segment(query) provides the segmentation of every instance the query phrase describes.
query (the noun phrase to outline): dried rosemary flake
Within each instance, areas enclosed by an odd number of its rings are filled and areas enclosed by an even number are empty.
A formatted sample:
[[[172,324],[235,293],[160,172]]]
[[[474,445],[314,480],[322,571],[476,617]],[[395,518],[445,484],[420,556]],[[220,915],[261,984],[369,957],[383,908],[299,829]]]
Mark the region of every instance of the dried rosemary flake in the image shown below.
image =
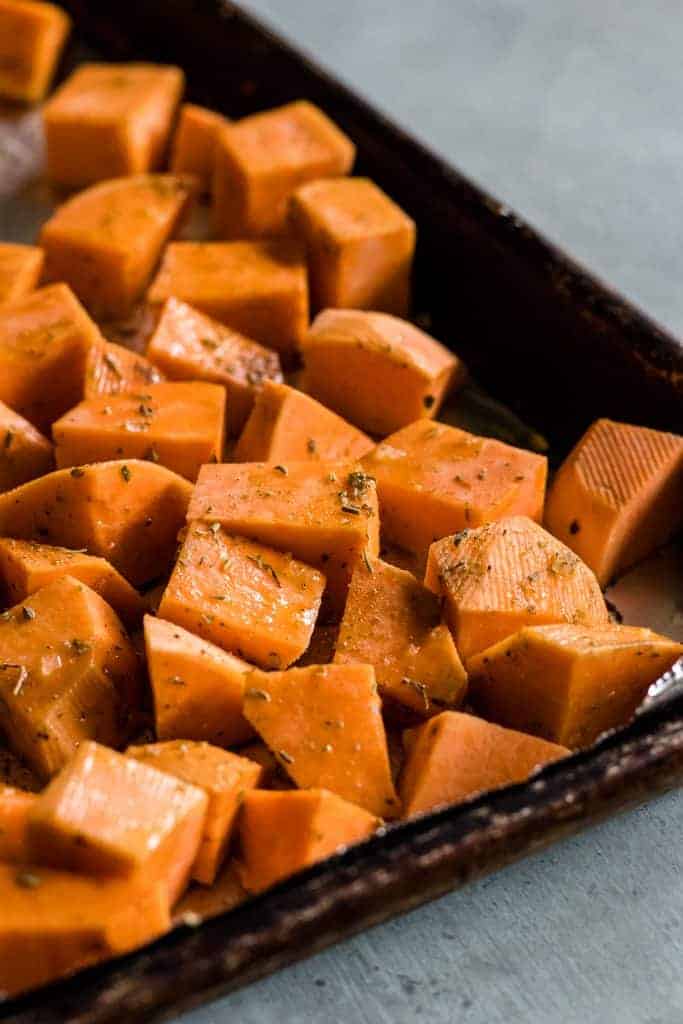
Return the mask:
[[[277,573],[273,566],[262,558],[260,554],[258,555],[247,555],[248,559],[253,562],[263,571],[268,573],[272,578],[277,586],[281,588],[281,582]]]
[[[28,671],[25,666],[5,666],[8,667],[14,667],[19,669],[19,675],[16,683],[12,691],[14,696],[19,696],[25,682],[28,677]]]
[[[29,621],[35,619],[36,615],[35,610],[28,606],[22,606],[22,615],[25,620]]]
[[[281,750],[276,753],[285,763],[290,764],[294,764],[294,758],[284,750]]]
[[[314,454],[317,452],[317,444],[314,438],[309,438],[307,442],[307,449],[309,453]]]
[[[85,474],[85,470],[80,467],[73,467],[70,471],[70,475],[75,478],[82,478]]]
[[[15,882],[19,887],[27,889],[35,889],[39,887],[41,883],[40,877],[32,872],[26,871],[20,871],[15,877]]]
[[[270,694],[263,690],[254,688],[247,688],[245,691],[245,697],[271,702],[271,698]]]
[[[121,377],[122,375],[120,368],[114,358],[109,354],[105,353],[103,357],[103,361],[105,364],[116,376]]]
[[[372,574],[374,571],[371,563],[366,548],[363,551],[363,557],[364,563],[368,573]]]
[[[209,527],[209,529],[214,535],[219,532],[221,528],[221,524],[218,522],[212,522]]]
[[[282,475],[286,475],[288,474],[288,470],[286,466],[278,464],[274,466],[274,470],[282,474]]]
[[[130,470],[127,465],[122,465],[120,472],[123,479],[127,484],[130,480],[132,475]]]
[[[91,650],[91,645],[85,641],[75,638],[68,642],[72,650],[78,655],[83,655]]]
[[[15,435],[13,431],[8,429],[5,435],[3,445],[5,449],[9,449],[13,441]]]

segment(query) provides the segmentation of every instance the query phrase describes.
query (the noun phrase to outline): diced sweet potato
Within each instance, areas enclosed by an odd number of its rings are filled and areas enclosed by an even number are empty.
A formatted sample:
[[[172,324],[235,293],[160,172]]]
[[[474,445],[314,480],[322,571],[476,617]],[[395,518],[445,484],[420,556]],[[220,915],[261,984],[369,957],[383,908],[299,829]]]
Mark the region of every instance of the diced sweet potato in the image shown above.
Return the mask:
[[[180,108],[177,125],[173,139],[170,166],[173,173],[189,173],[196,177],[203,193],[209,192],[213,173],[216,138],[218,130],[228,123],[228,119],[214,111],[191,103],[183,103]]]
[[[462,382],[465,375],[464,366],[457,357],[434,339],[410,323],[384,313],[337,309],[327,309],[316,317],[302,345],[304,365],[301,388],[366,432],[383,436],[399,429],[416,420],[435,416],[449,388]]]
[[[19,603],[43,587],[67,575],[84,583],[98,594],[114,609],[124,622],[130,625],[139,623],[144,606],[142,598],[126,579],[103,558],[91,556],[84,552],[41,544],[37,542],[5,538],[0,538],[0,592],[8,605]]]
[[[5,785],[0,784],[0,864],[4,862],[19,863],[29,861],[30,855],[27,839],[27,825],[28,817],[38,798],[36,794]]]
[[[175,67],[139,63],[119,64],[81,64],[59,88],[44,107],[43,116],[46,136],[48,177],[57,184],[77,188],[110,178],[142,173],[159,168],[165,151],[173,117],[183,89],[184,81],[182,70]]]
[[[24,298],[0,307],[0,399],[35,425],[41,432],[47,432],[52,422],[82,398],[88,353],[91,346],[101,341],[100,332],[66,284],[57,284],[37,290]]]
[[[401,779],[400,790],[405,818],[427,812],[441,806],[461,802],[482,792],[525,780],[538,767],[568,755],[569,751],[565,747],[519,732],[502,728],[471,715],[447,711],[407,734],[407,758]]]
[[[255,394],[265,380],[282,381],[280,361],[277,353],[206,316],[180,300],[169,298],[163,305],[158,323],[149,341],[147,357],[172,380],[204,380],[224,385],[227,395],[226,421],[229,433],[234,436],[240,432],[252,408]]]
[[[56,471],[0,495],[0,535],[49,543],[76,550],[86,549],[88,553],[108,559],[133,585],[140,585],[161,575],[168,567],[175,551],[177,535],[184,519],[192,489],[189,482],[161,466],[148,462],[121,460]]]
[[[469,662],[472,682],[471,698],[478,712],[502,725],[532,733],[572,748],[588,745],[604,731],[625,724],[646,695],[648,687],[683,654],[683,646],[648,629],[611,624],[606,626],[580,626],[563,624],[525,628],[479,654]]]
[[[317,460],[330,461],[359,459],[374,447],[374,441],[322,405],[300,391],[281,383],[266,381],[258,393],[251,413],[233,453],[233,460],[247,462],[268,462]]]
[[[298,348],[308,328],[308,296],[306,267],[303,250],[298,242],[287,238],[275,240],[201,243],[197,242],[174,242],[166,248],[159,271],[148,292],[149,303],[159,304],[171,297],[181,299],[211,317],[284,355],[291,356]]]
[[[125,740],[131,712],[139,702],[139,669],[136,655],[117,616],[98,594],[76,579],[66,575],[33,594],[30,598],[0,616],[0,723],[11,747],[44,779],[58,772],[86,739],[96,739],[113,747]]]
[[[467,677],[447,626],[441,622],[441,602],[409,573],[379,560],[370,558],[357,564],[352,576],[344,614],[339,631],[334,658],[337,664],[366,663],[374,665],[380,695],[423,715],[432,714],[446,707],[457,707],[463,699],[467,685]]]
[[[34,478],[49,472],[54,466],[54,461],[52,444],[28,421],[0,401],[0,492],[10,490]]]
[[[425,554],[431,542],[469,527],[478,527],[507,516],[524,515],[537,521],[542,518],[548,462],[545,457],[492,439],[473,435],[451,426],[416,421],[383,441],[364,460],[365,468],[376,478],[379,497],[383,535],[390,541],[418,554]]]
[[[46,254],[45,273],[46,280],[67,282],[91,313],[101,318],[125,316],[144,292],[159,260],[164,245],[176,230],[186,212],[196,186],[192,178],[158,174],[117,178],[94,185],[64,202],[44,224],[40,233],[40,242]]]
[[[35,246],[5,242],[0,242],[0,305],[22,298],[36,288],[43,268],[44,256],[43,250]],[[0,1],[0,20],[2,18]],[[3,63],[0,57],[0,68]]]
[[[318,613],[326,579],[321,573],[291,556],[241,537],[231,536],[217,523],[195,522],[188,528],[178,560],[159,607],[159,616],[184,627],[227,650],[266,668],[286,667],[298,658],[307,647]]]
[[[289,211],[290,225],[306,244],[312,305],[315,311],[328,308],[376,310],[401,316],[409,315],[411,294],[411,274],[416,232],[414,221],[373,182],[365,177],[321,179],[301,186],[291,197]]]
[[[592,424],[560,468],[549,491],[545,519],[547,528],[571,548],[592,568],[601,584],[606,585],[617,574],[637,563],[676,534],[683,523],[683,437],[646,428],[601,419]]]
[[[258,785],[262,774],[261,765],[204,742],[190,742],[186,739],[128,747],[126,755],[174,776],[205,791],[208,798],[208,807],[201,842],[192,870],[192,878],[205,885],[213,884],[222,865],[232,837],[238,811],[246,793]]]
[[[133,392],[140,393],[152,384],[160,383],[164,378],[163,373],[143,356],[120,345],[104,341],[100,344],[91,346],[86,364],[85,383],[82,398],[87,400],[104,395],[115,395]]]
[[[243,238],[277,234],[285,228],[289,195],[304,181],[350,173],[355,154],[355,146],[319,108],[304,100],[246,117],[220,130],[217,134],[214,153],[215,161],[213,178],[214,228],[220,238]]]
[[[253,673],[245,691],[244,714],[300,788],[322,787],[378,816],[389,818],[397,816],[399,807],[391,777],[386,740],[374,670],[369,664],[311,666],[281,672]]]
[[[528,625],[568,622],[577,625],[606,625],[608,614],[599,586],[591,570],[572,552],[530,519],[516,515],[477,529],[464,531],[436,542],[430,548],[425,583],[433,592],[445,595],[445,612],[460,654],[467,664],[470,657]]]
[[[240,867],[241,882],[252,893],[263,891],[279,881],[372,835],[380,824],[376,817],[359,807],[322,788],[314,788],[306,791],[280,792],[253,791],[246,794],[240,821],[240,833],[243,862]]]
[[[191,885],[176,906],[174,912],[174,922],[179,925],[186,923],[195,924],[231,910],[246,900],[248,896],[239,879],[234,862],[228,861],[214,883],[209,887],[197,884]]]
[[[49,88],[56,65],[69,32],[71,21],[66,12],[56,5],[36,0],[0,0],[0,96],[19,101],[32,102],[41,100]]]
[[[260,788],[271,790],[290,790],[296,787],[270,749],[261,740],[257,740],[240,748],[239,754],[260,765],[262,769]]]
[[[374,480],[362,472],[357,464],[291,462],[284,465],[277,464],[249,463],[202,467],[188,511],[188,521],[219,522],[229,532],[246,536],[289,552],[311,565],[318,566],[327,578],[326,600],[333,612],[341,612],[353,567],[365,552],[371,558],[379,552],[379,521]]]
[[[222,457],[225,429],[225,389],[219,385],[203,382],[167,382],[147,386],[143,392],[94,398],[82,402],[55,422],[52,429],[56,461],[59,468],[114,459],[149,459],[192,481],[196,480],[200,467],[206,463],[219,461]]]

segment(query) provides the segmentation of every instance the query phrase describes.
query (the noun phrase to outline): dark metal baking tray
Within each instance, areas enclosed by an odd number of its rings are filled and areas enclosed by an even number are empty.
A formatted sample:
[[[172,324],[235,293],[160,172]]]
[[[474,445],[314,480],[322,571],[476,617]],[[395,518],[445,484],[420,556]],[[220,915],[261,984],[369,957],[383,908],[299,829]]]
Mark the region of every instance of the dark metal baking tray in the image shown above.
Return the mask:
[[[189,97],[235,117],[304,96],[319,104],[352,136],[358,147],[357,171],[375,178],[417,220],[416,311],[429,321],[432,332],[464,356],[479,383],[550,440],[552,456],[559,458],[591,420],[601,415],[671,430],[683,428],[683,349],[682,344],[550,244],[505,205],[490,197],[302,55],[233,4],[216,0],[61,0],[75,18],[74,38],[63,63],[63,73],[88,50],[103,59],[150,59],[179,63],[187,72]],[[562,837],[683,782],[683,669],[677,668],[657,685],[635,721],[586,750],[537,774],[529,781],[391,828],[197,928],[182,927],[150,947],[0,1005],[0,1020],[17,1024],[133,1024],[162,1019],[320,949],[333,942],[477,878]],[[640,572],[635,590],[626,580],[613,594],[680,623],[680,550],[673,548]],[[14,204],[12,222],[23,235],[39,213],[40,199],[34,193],[24,206]],[[17,123],[16,152],[32,152],[29,136],[36,126],[29,118]],[[660,591],[667,571],[674,584],[663,612]],[[0,177],[0,195],[15,159],[11,154]]]

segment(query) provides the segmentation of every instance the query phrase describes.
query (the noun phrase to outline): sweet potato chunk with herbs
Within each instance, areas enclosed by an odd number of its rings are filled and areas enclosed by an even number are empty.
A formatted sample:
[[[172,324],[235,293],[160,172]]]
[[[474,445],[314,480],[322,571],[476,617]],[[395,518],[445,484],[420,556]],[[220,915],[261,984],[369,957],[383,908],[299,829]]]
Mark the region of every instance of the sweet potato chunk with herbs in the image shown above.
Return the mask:
[[[275,240],[201,243],[197,242],[175,242],[167,246],[158,272],[148,292],[149,303],[159,304],[172,297],[182,300],[213,318],[270,348],[290,357],[298,349],[308,327],[308,298],[307,275],[303,249],[298,242],[287,238]]]
[[[571,551],[529,518],[516,515],[477,529],[464,531],[436,542],[430,548],[425,583],[432,591],[445,596],[445,612],[459,651],[466,663],[474,655],[526,626],[566,622],[578,625],[607,625],[608,613],[599,586],[591,570]]]
[[[418,554],[424,554],[432,542],[469,527],[478,527],[506,516],[523,515],[538,521],[542,518],[548,460],[543,456],[442,424],[417,421],[385,439],[364,460],[366,470],[377,479],[383,535],[388,540]]]
[[[137,656],[116,614],[98,594],[76,579],[64,575],[0,616],[0,725],[12,749],[42,778],[49,778],[67,762],[86,739],[95,739],[115,747],[125,739],[129,717],[139,701]]]
[[[245,715],[292,779],[301,788],[322,787],[378,816],[389,818],[397,816],[399,807],[392,781],[386,740],[374,670],[369,664],[311,666],[280,672],[254,673],[245,689],[244,706]]]
[[[216,522],[209,524],[200,521],[189,525],[177,562],[158,609],[159,616],[184,627],[217,645],[265,668],[286,667],[298,658],[308,645],[318,613],[326,578],[318,571],[291,556],[239,536],[232,536]]]
[[[243,238],[278,234],[285,228],[288,200],[292,192],[304,182],[349,173],[355,156],[355,147],[349,138],[317,107],[306,101],[299,101],[258,113],[226,126],[217,133],[214,154],[213,194],[214,200],[214,228],[217,236],[227,238]]]
[[[158,323],[149,341],[147,357],[172,380],[203,380],[223,385],[227,395],[226,419],[229,433],[236,436],[241,430],[253,406],[254,397],[262,383],[268,379],[282,381],[282,371],[277,353],[206,316],[180,300],[171,297],[164,303]]]
[[[44,107],[43,115],[47,150],[47,175],[56,184],[79,188],[113,177],[134,175],[157,169],[162,161],[175,111],[183,89],[183,72],[177,67],[139,63],[96,64],[81,64],[59,88]]]
[[[88,353],[91,346],[101,341],[99,330],[66,284],[56,284],[38,290],[19,300],[0,307],[0,399],[43,432],[49,431],[51,423],[82,398]]]
[[[46,254],[45,275],[48,280],[67,282],[91,313],[101,318],[124,316],[144,292],[158,262],[163,247],[176,230],[186,211],[195,187],[193,179],[170,175],[139,175],[108,180],[92,186],[64,202],[44,224],[40,233],[40,242]]]
[[[342,611],[349,580],[354,566],[365,552],[370,558],[379,554],[379,521],[374,480],[353,463],[335,463],[290,462],[285,464],[248,463],[202,467],[188,511],[188,520],[201,520],[206,523],[218,522],[229,532],[242,535],[289,552],[325,573],[327,584],[326,600],[334,611]]]
[[[35,246],[5,242],[0,242],[0,305],[22,298],[36,288],[43,268],[44,254],[42,249]]]
[[[407,758],[401,777],[400,790],[405,818],[427,812],[444,805],[462,802],[482,792],[525,780],[538,767],[568,755],[569,751],[565,747],[519,732],[502,728],[474,716],[457,712],[445,712],[407,734]]]
[[[103,558],[92,556],[84,552],[41,544],[37,542],[5,538],[0,538],[0,593],[7,604],[15,604],[22,601],[41,588],[67,575],[84,583],[102,597],[128,625],[138,623],[142,616],[144,602],[138,593],[123,576]]]
[[[240,820],[240,836],[243,862],[238,866],[241,881],[247,891],[253,893],[263,891],[279,881],[368,837],[376,831],[380,823],[377,817],[358,806],[323,788],[314,788],[303,791],[268,792],[258,790],[246,793]]]
[[[457,357],[437,341],[410,323],[384,313],[339,309],[327,309],[316,317],[302,345],[304,365],[301,388],[366,432],[383,436],[399,429],[416,420],[435,416],[449,388],[464,380],[464,367]]]
[[[601,584],[606,585],[614,576],[643,559],[675,535],[683,523],[683,437],[651,429],[601,419],[593,423],[561,466],[549,491],[545,519],[547,528],[574,551],[592,568]]]
[[[185,103],[181,105],[173,140],[170,165],[172,172],[192,174],[197,180],[203,193],[209,192],[213,173],[215,147],[218,130],[229,123],[228,119],[216,112],[191,103]]]
[[[502,725],[532,733],[572,748],[588,745],[604,731],[625,724],[645,697],[649,686],[683,654],[683,646],[648,629],[613,624],[593,627],[561,624],[525,628],[479,654],[470,663],[472,701],[479,712]]]
[[[29,422],[0,401],[0,492],[8,491],[30,480],[49,472],[54,467],[54,461],[52,444]]]
[[[344,614],[337,638],[334,659],[336,664],[367,663],[374,666],[379,690],[382,697],[424,715],[434,713],[444,707],[457,707],[462,700],[467,686],[467,677],[448,627],[441,620],[441,601],[409,573],[377,559],[366,559],[357,564],[352,576]]]
[[[126,755],[176,777],[203,790],[208,796],[208,807],[201,841],[192,872],[192,878],[205,885],[212,885],[225,858],[242,801],[248,791],[257,786],[262,774],[261,766],[247,759],[204,742],[190,742],[186,739],[128,747]]]
[[[38,798],[36,794],[5,785],[0,784],[0,862],[24,863],[30,859],[30,853],[27,841],[27,824],[29,815]]]
[[[228,861],[211,887],[193,883],[174,908],[174,923],[194,926],[201,922],[231,910],[246,900],[248,896],[239,879],[234,861]]]
[[[311,300],[314,309],[366,309],[407,316],[410,309],[412,264],[416,232],[414,221],[373,182],[366,177],[317,179],[302,186],[290,197],[289,220],[293,229],[305,242],[309,267]]]
[[[93,345],[89,351],[86,367],[84,392],[82,398],[87,400],[106,395],[115,395],[133,392],[140,393],[152,384],[160,383],[164,378],[163,373],[143,356],[120,345],[104,341],[100,344]]]
[[[191,483],[163,467],[150,462],[118,460],[56,471],[0,495],[0,535],[43,542],[89,553],[106,559],[134,585],[140,585],[161,575],[168,567],[175,551],[177,534],[183,522],[192,490]]]
[[[368,453],[374,446],[374,441],[319,403],[302,392],[282,383],[266,381],[258,393],[253,407],[233,454],[234,461],[255,462],[277,462],[314,460],[319,461],[355,460]]]
[[[0,96],[19,101],[34,102],[41,100],[47,91],[70,28],[71,21],[66,12],[56,5],[36,0],[0,0]]]

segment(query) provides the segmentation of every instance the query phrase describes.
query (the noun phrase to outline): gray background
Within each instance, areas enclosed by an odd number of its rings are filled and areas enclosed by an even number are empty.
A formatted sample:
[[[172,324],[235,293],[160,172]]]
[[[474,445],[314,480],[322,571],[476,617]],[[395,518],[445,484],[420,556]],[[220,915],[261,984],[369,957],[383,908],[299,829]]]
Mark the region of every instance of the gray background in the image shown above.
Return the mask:
[[[248,5],[311,53],[669,327],[680,332],[683,325],[683,4],[676,0],[253,0]],[[674,794],[440,901],[376,929],[183,1018],[183,1024],[285,1024],[414,1022],[481,1024],[676,1024],[683,1022],[683,888],[683,795]]]

